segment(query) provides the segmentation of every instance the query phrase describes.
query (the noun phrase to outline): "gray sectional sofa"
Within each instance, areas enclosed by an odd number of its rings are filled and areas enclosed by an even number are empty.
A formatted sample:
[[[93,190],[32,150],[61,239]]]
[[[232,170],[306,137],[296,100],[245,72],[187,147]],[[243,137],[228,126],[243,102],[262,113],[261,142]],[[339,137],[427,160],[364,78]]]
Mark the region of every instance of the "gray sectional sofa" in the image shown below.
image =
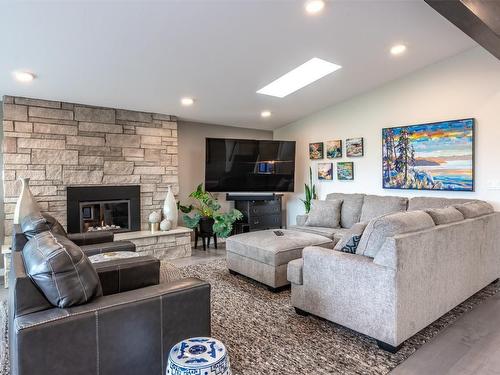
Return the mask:
[[[454,199],[415,197],[410,199],[400,197],[378,196],[358,194],[329,194],[327,200],[342,200],[340,228],[318,227],[307,225],[307,215],[299,216],[293,230],[326,236],[336,243],[345,235],[354,224],[361,221],[368,223],[355,254],[314,246],[306,247],[303,251],[303,256],[288,263],[287,275],[292,287],[291,303],[300,314],[311,313],[375,338],[381,347],[394,352],[407,339],[496,279],[500,276],[500,214],[485,202]]]

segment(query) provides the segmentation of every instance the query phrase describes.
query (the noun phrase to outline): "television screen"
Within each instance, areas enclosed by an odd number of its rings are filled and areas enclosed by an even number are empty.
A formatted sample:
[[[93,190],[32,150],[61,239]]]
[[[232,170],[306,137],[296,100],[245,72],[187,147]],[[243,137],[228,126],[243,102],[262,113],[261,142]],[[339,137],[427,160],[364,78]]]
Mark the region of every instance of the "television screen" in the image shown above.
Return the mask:
[[[257,140],[234,139],[206,138],[205,190],[213,192],[294,192],[295,151],[295,141]]]

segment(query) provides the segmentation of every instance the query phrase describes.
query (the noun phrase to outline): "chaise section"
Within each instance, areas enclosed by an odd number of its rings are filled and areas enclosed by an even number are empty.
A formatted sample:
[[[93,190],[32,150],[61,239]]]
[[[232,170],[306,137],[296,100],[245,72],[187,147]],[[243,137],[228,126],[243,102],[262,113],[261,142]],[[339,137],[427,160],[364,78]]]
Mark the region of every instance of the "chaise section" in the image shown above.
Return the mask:
[[[304,247],[313,245],[333,248],[333,243],[331,239],[320,235],[290,230],[282,230],[284,236],[277,236],[273,230],[266,230],[241,234],[229,237],[226,241],[227,259],[228,268],[232,271],[243,275],[253,279],[275,289],[289,284],[287,278],[287,265],[291,261],[302,257],[302,251]]]

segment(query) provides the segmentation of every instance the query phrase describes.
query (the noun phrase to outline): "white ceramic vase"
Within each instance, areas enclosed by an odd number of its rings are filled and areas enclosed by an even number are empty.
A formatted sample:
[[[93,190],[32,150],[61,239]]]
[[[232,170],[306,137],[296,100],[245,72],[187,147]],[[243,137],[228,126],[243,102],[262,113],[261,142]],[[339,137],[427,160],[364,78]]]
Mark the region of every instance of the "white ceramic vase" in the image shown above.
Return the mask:
[[[176,201],[174,195],[172,191],[171,186],[168,187],[167,195],[164,202],[163,211],[164,218],[170,221],[171,223],[171,229],[173,229],[177,227],[178,219],[178,213]]]
[[[16,204],[13,220],[13,224],[19,224],[23,218],[31,213],[41,211],[31,192],[29,186],[29,178],[18,178],[22,183],[22,189]]]

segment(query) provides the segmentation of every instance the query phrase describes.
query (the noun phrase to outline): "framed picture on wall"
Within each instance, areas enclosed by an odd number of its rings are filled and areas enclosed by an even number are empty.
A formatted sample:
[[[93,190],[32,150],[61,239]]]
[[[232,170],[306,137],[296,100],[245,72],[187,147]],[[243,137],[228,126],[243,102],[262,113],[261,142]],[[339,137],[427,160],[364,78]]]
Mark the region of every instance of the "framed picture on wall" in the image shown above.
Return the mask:
[[[331,159],[336,158],[341,158],[342,156],[342,140],[334,140],[330,141],[326,141],[326,152],[327,158]]]
[[[355,138],[347,139],[346,142],[346,156],[349,157],[362,157],[364,154],[364,148],[363,139],[364,138],[360,137],[359,138]]]
[[[317,169],[318,171],[318,180],[321,181],[332,181],[333,179],[333,163],[318,163]]]
[[[449,191],[474,191],[474,119],[471,118],[416,125],[388,128],[382,129],[382,142],[383,188],[392,189],[434,190]]]
[[[337,165],[337,177],[339,181],[355,180],[354,179],[354,169],[353,162],[338,162]]]
[[[316,160],[323,159],[324,157],[324,149],[323,142],[318,142],[314,143],[310,143],[309,146],[309,156],[311,160]]]

